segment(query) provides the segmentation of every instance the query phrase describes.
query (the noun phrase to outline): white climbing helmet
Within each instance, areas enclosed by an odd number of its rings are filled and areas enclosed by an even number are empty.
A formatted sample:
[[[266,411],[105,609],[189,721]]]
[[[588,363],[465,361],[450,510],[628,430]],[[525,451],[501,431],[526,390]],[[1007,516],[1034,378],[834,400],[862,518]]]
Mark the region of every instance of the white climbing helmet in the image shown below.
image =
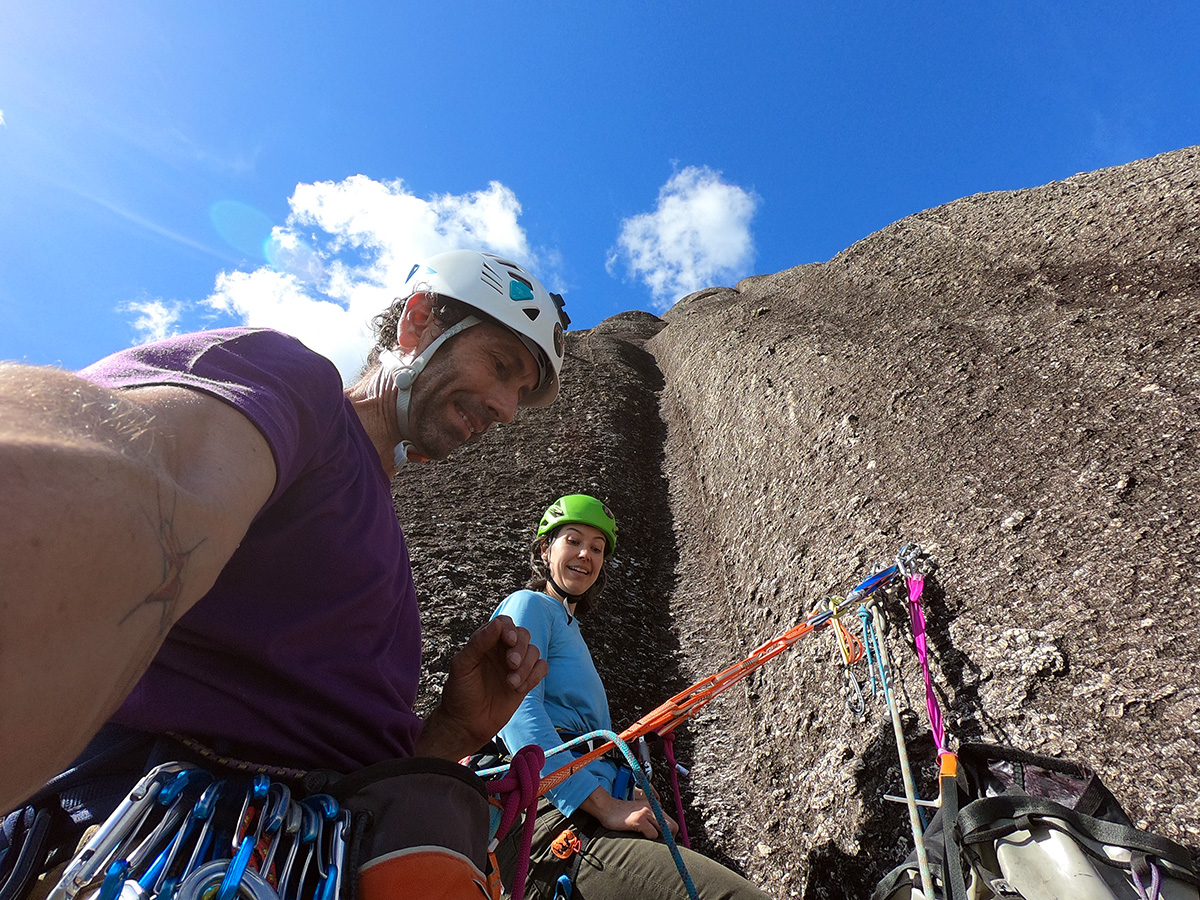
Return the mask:
[[[397,400],[398,424],[406,441],[396,451],[397,463],[401,463],[409,442],[408,407],[412,384],[440,346],[451,337],[469,327],[489,319],[507,327],[517,335],[531,352],[538,366],[539,378],[536,388],[521,402],[522,406],[538,407],[549,405],[559,392],[559,376],[565,352],[564,331],[570,320],[564,310],[561,296],[549,293],[535,277],[520,265],[493,254],[469,250],[455,250],[435,255],[412,267],[405,283],[410,295],[422,292],[432,292],[458,301],[480,312],[480,317],[468,316],[442,333],[416,358],[406,361],[394,352],[380,353],[380,360],[384,368],[394,376],[399,393]]]

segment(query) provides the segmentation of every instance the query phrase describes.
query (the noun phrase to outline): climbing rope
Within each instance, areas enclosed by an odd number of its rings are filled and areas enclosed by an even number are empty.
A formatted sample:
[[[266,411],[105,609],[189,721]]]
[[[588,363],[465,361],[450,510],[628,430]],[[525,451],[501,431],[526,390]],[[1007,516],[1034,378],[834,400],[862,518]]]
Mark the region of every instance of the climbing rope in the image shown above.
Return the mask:
[[[510,900],[523,900],[530,861],[532,839],[537,812],[538,795],[537,786],[541,770],[545,760],[545,753],[539,745],[529,745],[518,750],[507,767],[507,774],[488,783],[487,787],[489,794],[495,794],[500,798],[501,812],[499,819],[492,829],[493,835],[488,849],[490,853],[494,853],[499,841],[505,837],[519,813],[525,813],[520,849],[517,860]]]
[[[864,628],[864,643],[870,647],[873,654],[872,684],[877,668],[881,688],[893,727],[907,806],[915,845],[919,872],[925,897],[934,898],[932,880],[924,838],[924,828],[920,813],[900,715],[895,702],[891,684],[887,674],[890,667],[885,640],[881,639],[879,632],[883,631],[883,613],[874,603],[860,607],[859,615]]]
[[[546,759],[584,744],[605,741],[600,747],[619,750],[650,805],[658,827],[676,865],[690,900],[698,900],[698,893],[684,862],[661,807],[641,765],[624,737],[608,730],[597,730],[579,736],[544,753]],[[512,900],[522,900],[530,853],[531,841],[523,837],[522,853],[514,879]],[[504,779],[487,783],[489,793],[511,793],[515,786],[503,785]],[[533,795],[531,807],[536,815],[536,798],[550,788],[544,786],[547,778],[542,778]],[[510,770],[510,766],[500,766],[478,772],[479,777],[484,778]],[[596,751],[591,751],[562,769],[570,768],[583,759],[594,760]],[[532,833],[531,816],[527,812],[526,832],[531,837]],[[532,770],[534,778],[540,771],[541,764]],[[523,784],[519,789],[524,799],[526,789]],[[497,830],[498,837],[503,837],[504,832]],[[513,762],[520,756],[522,751],[518,751]],[[533,786],[533,778],[529,778],[531,789]],[[579,769],[573,767],[572,774]]]
[[[690,849],[690,843],[687,832],[681,793],[678,780],[678,775],[681,768],[676,761],[673,745],[676,733],[671,732],[663,736],[664,752],[668,768],[671,785],[676,804],[677,820],[679,827],[679,844]],[[687,774],[686,769],[683,774]]]

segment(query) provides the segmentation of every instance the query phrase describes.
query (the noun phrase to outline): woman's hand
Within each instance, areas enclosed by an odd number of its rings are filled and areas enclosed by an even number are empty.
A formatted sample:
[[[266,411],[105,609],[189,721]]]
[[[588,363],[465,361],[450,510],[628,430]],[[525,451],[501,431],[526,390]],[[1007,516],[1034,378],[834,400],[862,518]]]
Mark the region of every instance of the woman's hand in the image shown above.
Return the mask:
[[[657,820],[649,803],[639,791],[635,799],[626,801],[614,798],[603,789],[598,786],[580,807],[592,815],[608,830],[636,832],[650,839],[662,839]],[[673,835],[678,833],[678,824],[669,816],[664,813],[664,817]]]

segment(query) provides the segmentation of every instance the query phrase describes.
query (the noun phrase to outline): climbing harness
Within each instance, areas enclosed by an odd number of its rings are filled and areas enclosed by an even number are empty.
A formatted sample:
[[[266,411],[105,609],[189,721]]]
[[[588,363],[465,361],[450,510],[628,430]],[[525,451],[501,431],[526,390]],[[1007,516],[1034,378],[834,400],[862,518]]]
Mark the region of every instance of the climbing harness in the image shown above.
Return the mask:
[[[571,769],[571,775],[590,762],[615,748],[620,752],[638,787],[643,791],[654,815],[658,829],[673,858],[689,897],[693,900],[698,900],[698,893],[684,862],[661,807],[641,764],[625,738],[609,730],[597,730],[582,735],[545,752],[545,758],[566,753],[586,744],[599,745],[555,772]],[[526,809],[525,835],[512,890],[512,900],[523,900],[530,846],[527,839],[532,833],[533,821],[536,814],[536,799],[555,784],[546,786],[546,776],[537,781],[526,775],[527,783],[519,789],[522,802],[529,791],[536,791]],[[505,803],[504,819],[497,823],[493,829],[492,850],[507,830],[509,803]],[[483,778],[511,773],[514,766],[510,764],[480,771],[476,774]],[[514,789],[511,785],[488,787],[491,793],[512,795]],[[514,756],[514,765],[525,750],[542,750],[534,745],[529,745]],[[540,771],[539,767],[524,766],[522,771],[536,773]]]
[[[162,754],[183,751],[177,742],[120,728],[102,737],[80,763],[58,777],[23,807],[0,821],[0,900],[22,900],[33,893],[54,900],[399,900],[426,896],[426,886],[437,883],[442,896],[459,900],[500,897],[499,875],[488,867],[489,802],[483,781],[459,765],[439,759],[395,759],[345,775],[324,770],[308,771],[299,779],[277,778],[254,765],[216,766],[208,754],[186,754],[161,764]],[[541,767],[540,748],[530,766],[530,798]],[[96,823],[81,846],[79,837],[89,822]]]

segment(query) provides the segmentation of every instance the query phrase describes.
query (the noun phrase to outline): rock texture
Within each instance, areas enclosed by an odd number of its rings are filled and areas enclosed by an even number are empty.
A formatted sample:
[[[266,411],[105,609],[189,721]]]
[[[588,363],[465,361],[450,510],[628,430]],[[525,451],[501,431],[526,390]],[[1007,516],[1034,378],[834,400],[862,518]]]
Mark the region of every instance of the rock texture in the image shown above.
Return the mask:
[[[1200,397],[1200,149],[1192,148],[1030,190],[974,196],[911,216],[861,241],[831,260],[692,294],[662,318],[631,311],[570,337],[564,395],[549,409],[529,411],[448,462],[406,471],[397,482],[397,509],[411,542],[426,617],[429,699],[443,677],[450,653],[527,574],[527,543],[541,511],[558,494],[585,490],[607,499],[620,520],[620,550],[605,600],[584,626],[621,727],[693,681],[726,667],[889,561],[903,543],[920,543],[940,564],[926,595],[934,680],[952,741],[991,740],[1086,762],[1096,768],[1139,825],[1200,849]],[[902,793],[893,732],[861,662],[855,669],[869,696],[862,720],[846,706],[841,659],[829,629],[811,636],[707,707],[681,733],[683,763],[691,765],[689,824],[702,848],[736,866],[776,897],[862,897],[911,848],[905,809],[881,796]],[[888,646],[899,666],[909,752],[927,797],[936,774],[920,672],[897,606]]]

